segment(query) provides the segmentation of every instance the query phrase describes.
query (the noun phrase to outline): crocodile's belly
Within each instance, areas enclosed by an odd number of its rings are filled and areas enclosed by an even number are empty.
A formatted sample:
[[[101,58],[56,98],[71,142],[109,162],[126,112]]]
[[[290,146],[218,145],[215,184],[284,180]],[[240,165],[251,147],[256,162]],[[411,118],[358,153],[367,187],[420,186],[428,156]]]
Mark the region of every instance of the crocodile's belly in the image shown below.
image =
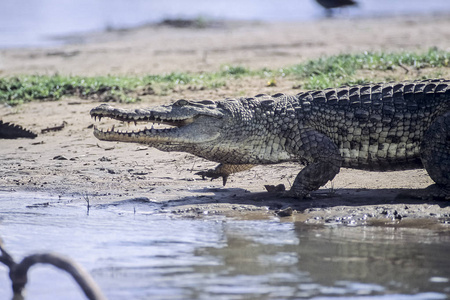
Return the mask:
[[[296,154],[286,150],[285,143],[285,139],[274,135],[274,139],[270,139],[270,142],[256,139],[244,141],[240,143],[228,143],[230,144],[219,143],[208,148],[204,151],[201,149],[196,149],[191,153],[211,161],[226,164],[252,164],[257,165],[274,164],[291,161],[298,161]]]
[[[365,143],[357,144],[350,142],[345,142],[340,145],[340,152],[343,159],[342,167],[376,171],[388,171],[412,169],[423,168],[419,152],[419,145],[416,143],[401,142],[395,143],[392,142],[376,143],[371,144],[367,142]]]

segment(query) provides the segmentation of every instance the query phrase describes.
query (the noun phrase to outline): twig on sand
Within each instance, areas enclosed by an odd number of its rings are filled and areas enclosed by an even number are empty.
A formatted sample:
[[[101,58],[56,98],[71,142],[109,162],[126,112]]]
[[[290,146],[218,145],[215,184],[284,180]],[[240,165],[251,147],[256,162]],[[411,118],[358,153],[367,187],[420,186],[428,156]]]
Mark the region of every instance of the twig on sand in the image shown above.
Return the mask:
[[[102,300],[106,299],[103,295],[99,287],[89,274],[78,264],[69,258],[57,254],[51,253],[33,254],[26,257],[19,263],[16,263],[10,254],[5,249],[2,241],[0,238],[0,262],[6,265],[10,270],[9,275],[12,282],[12,287],[14,294],[13,299],[24,299],[24,292],[28,279],[27,274],[29,269],[34,265],[38,263],[48,264],[65,271],[71,275],[81,288],[88,299],[93,300]]]
[[[84,193],[83,196],[83,197],[87,204],[87,215],[89,215],[90,207],[90,201],[88,193]]]
[[[408,74],[410,70],[408,69],[410,68],[408,68],[400,62],[398,63],[399,67],[401,67],[404,71],[405,69],[405,74]]]
[[[106,151],[115,149],[115,146],[108,147],[104,147],[100,145],[97,143],[97,147],[105,150]]]
[[[52,127],[48,127],[44,129],[41,130],[41,133],[45,133],[53,131],[60,131],[66,127],[67,123],[66,121],[62,121],[64,122],[60,125]]]

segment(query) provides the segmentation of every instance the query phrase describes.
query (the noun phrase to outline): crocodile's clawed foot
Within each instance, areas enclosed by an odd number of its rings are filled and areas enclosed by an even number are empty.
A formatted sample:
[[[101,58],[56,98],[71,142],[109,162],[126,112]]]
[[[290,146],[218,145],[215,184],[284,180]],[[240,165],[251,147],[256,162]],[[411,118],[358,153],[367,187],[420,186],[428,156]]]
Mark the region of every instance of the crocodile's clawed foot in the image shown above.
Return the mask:
[[[274,186],[276,185],[264,185],[265,189],[269,192],[285,192],[286,190],[285,185],[283,184],[277,184],[279,185]]]
[[[450,189],[445,187],[440,186],[436,184],[433,184],[424,189],[418,190],[413,190],[400,193],[400,194],[396,197],[400,199],[405,198],[411,198],[425,200],[441,200],[450,201]]]
[[[311,195],[309,193],[305,193],[299,194],[295,192],[292,190],[286,190],[285,185],[283,184],[279,184],[277,185],[264,185],[265,189],[270,193],[276,193],[279,198],[294,198],[298,200],[309,199],[311,199]]]
[[[448,187],[439,186],[438,184],[433,184],[424,189],[423,192],[426,196],[427,194],[429,199],[430,198],[436,200],[445,200],[449,201],[450,199],[450,188]]]
[[[207,178],[211,178],[211,181],[218,178],[222,177],[223,182],[223,186],[225,186],[227,182],[228,176],[227,174],[222,174],[213,169],[210,169],[206,171],[201,171],[194,174],[197,175],[201,176],[204,181]]]
[[[279,192],[279,197],[282,198],[293,198],[299,200],[310,200],[312,199],[311,194],[307,193],[308,194],[298,194],[290,190],[286,190],[288,191]]]

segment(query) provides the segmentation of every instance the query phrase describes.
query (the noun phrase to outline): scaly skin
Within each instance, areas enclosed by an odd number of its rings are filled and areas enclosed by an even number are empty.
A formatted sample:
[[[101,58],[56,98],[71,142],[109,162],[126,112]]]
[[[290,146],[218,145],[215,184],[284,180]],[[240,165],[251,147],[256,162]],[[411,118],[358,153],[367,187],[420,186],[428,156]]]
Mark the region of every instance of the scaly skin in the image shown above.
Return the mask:
[[[450,189],[450,81],[437,79],[423,81],[365,85],[305,92],[292,96],[277,94],[270,96],[261,94],[251,98],[227,99],[215,102],[210,100],[196,101],[179,100],[173,104],[149,109],[130,110],[114,108],[105,104],[91,110],[91,116],[95,118],[107,117],[127,122],[152,122],[175,126],[169,129],[148,129],[136,132],[121,133],[114,130],[104,131],[94,128],[94,135],[101,140],[144,143],[163,151],[176,151],[187,152],[221,164],[216,169],[198,173],[203,176],[214,178],[223,177],[225,183],[228,176],[233,173],[246,170],[257,164],[272,164],[290,161],[298,162],[306,165],[298,174],[290,191],[293,196],[301,198],[324,185],[338,174],[341,167],[378,171],[385,171],[420,168],[425,167],[444,197],[448,197]]]

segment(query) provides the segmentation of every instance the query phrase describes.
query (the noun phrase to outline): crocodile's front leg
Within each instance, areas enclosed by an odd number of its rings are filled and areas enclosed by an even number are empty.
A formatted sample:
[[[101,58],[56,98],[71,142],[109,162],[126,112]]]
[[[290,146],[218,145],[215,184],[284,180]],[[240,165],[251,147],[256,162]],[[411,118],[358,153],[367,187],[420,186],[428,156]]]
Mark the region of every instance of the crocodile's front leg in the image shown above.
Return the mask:
[[[300,133],[300,141],[293,146],[295,153],[301,160],[306,162],[306,167],[301,170],[297,176],[288,194],[298,198],[301,198],[318,189],[336,176],[339,172],[342,162],[342,158],[336,144],[329,138],[325,135],[311,129],[312,130],[305,130]]]
[[[223,181],[223,185],[225,186],[229,175],[239,172],[244,171],[251,169],[251,168],[255,166],[251,164],[220,164],[214,169],[212,169],[195,173],[195,175],[200,175],[203,179],[206,177],[211,178],[211,180],[216,179],[220,177],[222,177]]]

